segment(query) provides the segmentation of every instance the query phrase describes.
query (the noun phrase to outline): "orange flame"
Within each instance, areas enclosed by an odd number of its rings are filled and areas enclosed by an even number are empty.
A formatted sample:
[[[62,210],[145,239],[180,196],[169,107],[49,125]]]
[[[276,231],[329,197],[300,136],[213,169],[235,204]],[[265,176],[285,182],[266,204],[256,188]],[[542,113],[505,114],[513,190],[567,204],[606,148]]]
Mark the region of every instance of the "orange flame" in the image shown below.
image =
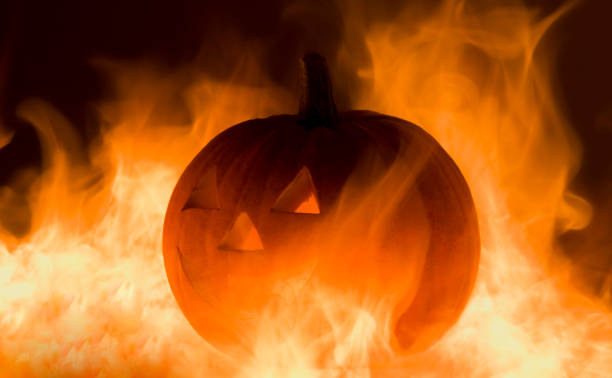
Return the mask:
[[[579,164],[580,148],[556,101],[549,64],[553,53],[539,43],[551,25],[571,7],[567,6],[542,20],[523,7],[489,9],[478,13],[464,9],[462,1],[447,1],[433,16],[422,21],[410,33],[403,26],[411,15],[401,14],[392,22],[366,31],[373,64],[360,75],[371,82],[371,91],[358,100],[359,107],[394,115],[424,126],[454,158],[469,182],[479,214],[483,247],[479,275],[473,295],[459,322],[432,348],[415,356],[396,356],[388,342],[391,303],[366,297],[357,301],[348,293],[339,293],[317,286],[297,308],[264,307],[252,354],[239,361],[212,348],[190,328],[177,306],[166,281],[161,252],[162,223],[170,193],[183,167],[207,141],[226,127],[249,118],[293,111],[293,94],[267,83],[257,86],[238,84],[245,66],[252,76],[258,76],[258,67],[247,58],[232,82],[219,82],[206,77],[195,77],[188,69],[169,74],[144,66],[128,68],[97,62],[116,81],[117,100],[100,105],[101,119],[110,126],[97,146],[87,152],[76,142],[70,123],[49,104],[36,98],[23,103],[18,114],[38,129],[49,168],[29,197],[34,216],[32,233],[21,240],[4,233],[0,237],[0,377],[37,376],[237,376],[241,377],[536,376],[604,376],[612,370],[612,315],[599,299],[587,297],[574,288],[572,265],[555,253],[555,232],[588,225],[591,205],[565,188]],[[179,114],[181,110],[159,108],[187,82],[193,83],[184,94],[190,124],[156,124],[156,112]],[[307,277],[294,277],[294,286],[286,284],[278,290],[290,292],[302,286]],[[348,59],[341,48],[338,59]]]

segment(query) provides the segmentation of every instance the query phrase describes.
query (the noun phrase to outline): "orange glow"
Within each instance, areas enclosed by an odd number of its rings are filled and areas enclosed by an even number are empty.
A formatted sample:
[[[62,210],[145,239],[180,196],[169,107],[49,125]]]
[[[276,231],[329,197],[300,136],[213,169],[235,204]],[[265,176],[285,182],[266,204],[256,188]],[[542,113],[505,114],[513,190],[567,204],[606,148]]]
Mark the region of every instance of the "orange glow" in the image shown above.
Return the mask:
[[[260,237],[249,216],[245,212],[241,212],[225,236],[219,248],[223,249],[239,251],[259,251],[264,249]]]
[[[217,193],[216,172],[214,168],[204,173],[197,184],[195,189],[188,200],[183,209],[184,210],[191,208],[218,209],[220,205]]]
[[[298,213],[304,213],[317,214],[320,212],[318,203],[313,193],[311,192],[306,200],[301,203],[296,209],[295,212]]]
[[[570,10],[570,5],[544,18],[521,6],[466,10],[463,1],[448,0],[431,16],[415,24],[410,12],[398,14],[391,22],[364,30],[373,65],[359,74],[371,87],[358,98],[356,108],[369,109],[415,122],[434,136],[456,161],[470,186],[479,216],[482,245],[479,273],[471,299],[458,322],[430,349],[410,356],[397,353],[391,344],[392,309],[398,298],[380,298],[331,289],[323,284],[309,284],[312,270],[279,267],[278,301],[262,308],[256,327],[241,334],[253,347],[234,356],[215,349],[193,330],[178,307],[168,285],[162,258],[162,227],[168,200],[180,173],[197,152],[220,131],[243,120],[296,111],[295,95],[271,83],[261,86],[243,85],[242,76],[265,77],[249,51],[233,79],[222,82],[179,69],[171,75],[143,65],[125,66],[96,62],[115,82],[116,99],[99,105],[101,123],[109,125],[97,146],[87,151],[75,142],[74,129],[67,119],[43,99],[28,99],[17,109],[20,117],[37,127],[48,169],[28,195],[33,215],[33,231],[20,240],[0,229],[0,377],[60,376],[285,377],[450,377],[603,377],[612,372],[612,313],[602,300],[609,292],[591,298],[577,289],[574,266],[556,251],[555,231],[586,227],[592,211],[588,202],[566,188],[580,161],[580,147],[555,96],[552,63],[554,52],[540,42],[552,24]],[[186,77],[193,84],[183,92],[191,121],[189,125],[159,124],[155,119],[158,103],[167,103],[166,93],[175,93]],[[385,271],[372,273],[365,285],[406,285],[381,279],[396,276]],[[368,270],[349,260],[341,271],[328,272],[336,279]],[[359,29],[359,9],[347,10],[346,28]],[[299,210],[319,210],[314,194]],[[245,246],[262,246],[258,236],[246,236]],[[377,204],[393,204],[393,197],[367,199]],[[345,48],[339,48],[338,61],[351,59]],[[367,247],[355,242],[348,247],[368,252]],[[371,236],[374,240],[382,225],[374,223]],[[389,188],[398,183],[390,176]]]
[[[278,211],[301,213],[319,214],[320,212],[318,201],[316,197],[316,189],[313,184],[311,176],[307,168],[303,167],[299,172],[284,190],[276,201],[272,209]]]

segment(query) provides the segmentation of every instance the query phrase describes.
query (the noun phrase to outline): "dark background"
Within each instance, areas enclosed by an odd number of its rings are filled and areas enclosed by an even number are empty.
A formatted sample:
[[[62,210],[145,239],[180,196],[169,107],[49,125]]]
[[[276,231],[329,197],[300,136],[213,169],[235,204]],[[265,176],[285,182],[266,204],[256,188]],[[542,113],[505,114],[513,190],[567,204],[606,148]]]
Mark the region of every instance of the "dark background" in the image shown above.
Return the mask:
[[[84,146],[97,138],[100,126],[93,104],[111,95],[109,85],[89,61],[93,57],[105,57],[121,60],[147,60],[167,69],[194,62],[198,69],[218,78],[229,77],[240,46],[257,43],[270,79],[284,86],[295,86],[295,62],[306,50],[313,49],[331,57],[345,37],[341,7],[330,1],[166,1],[90,1],[4,1],[0,7],[0,135],[15,132],[11,142],[0,150],[0,185],[7,183],[24,167],[42,169],[39,143],[34,129],[17,118],[14,110],[23,99],[34,96],[43,98],[59,109],[78,129]],[[580,138],[584,147],[582,167],[570,185],[593,204],[595,211],[591,225],[585,229],[558,235],[563,251],[574,260],[583,272],[590,290],[601,291],[606,275],[612,274],[612,232],[607,231],[612,223],[612,76],[612,6],[608,0],[581,1],[554,25],[546,38],[554,38],[559,50],[556,61],[559,96],[566,116]],[[386,22],[404,7],[414,5],[412,1],[377,1],[368,6],[366,23]],[[525,3],[545,15],[558,8],[563,2],[555,0],[538,1],[530,0]],[[357,82],[356,71],[368,55],[356,53],[355,66],[344,67],[344,82]],[[339,106],[350,106],[352,92],[340,86],[337,94]],[[17,236],[27,233],[28,223],[24,221],[18,224],[2,224]],[[436,8],[437,1],[427,1],[419,6],[414,18]],[[281,17],[289,6],[300,8],[299,17]],[[498,4],[494,1],[479,1],[479,5]]]

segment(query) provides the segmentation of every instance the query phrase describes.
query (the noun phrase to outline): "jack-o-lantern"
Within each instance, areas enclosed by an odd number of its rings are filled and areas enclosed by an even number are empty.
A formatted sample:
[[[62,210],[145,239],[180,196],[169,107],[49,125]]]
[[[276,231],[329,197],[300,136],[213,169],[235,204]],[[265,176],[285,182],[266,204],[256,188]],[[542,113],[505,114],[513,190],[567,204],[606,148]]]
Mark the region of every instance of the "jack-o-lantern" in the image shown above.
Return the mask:
[[[336,290],[376,299],[391,298],[393,302],[391,342],[398,350],[411,352],[425,349],[438,339],[455,323],[465,306],[475,281],[480,253],[480,243],[476,213],[469,189],[457,166],[436,141],[418,126],[400,119],[368,111],[336,112],[326,61],[316,53],[303,57],[304,80],[299,115],[281,115],[247,121],[227,129],[208,143],[189,165],[176,185],[168,206],[164,227],[163,251],[169,283],[180,307],[192,326],[210,343],[220,348],[248,344],[247,335],[252,335],[259,311],[274,302],[288,303],[282,288],[293,277],[308,277],[301,285],[307,285],[313,281]]]

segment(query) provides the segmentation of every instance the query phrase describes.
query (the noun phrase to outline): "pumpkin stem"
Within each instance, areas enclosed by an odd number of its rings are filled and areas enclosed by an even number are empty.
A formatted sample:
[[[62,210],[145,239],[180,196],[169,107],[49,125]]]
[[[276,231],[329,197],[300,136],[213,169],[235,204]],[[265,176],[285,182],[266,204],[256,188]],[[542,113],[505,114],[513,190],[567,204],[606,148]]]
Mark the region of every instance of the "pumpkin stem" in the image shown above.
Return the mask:
[[[302,69],[300,103],[298,117],[298,123],[309,129],[319,126],[328,127],[334,127],[338,120],[338,115],[332,92],[332,86],[327,64],[324,57],[316,53],[308,53],[302,59]]]

